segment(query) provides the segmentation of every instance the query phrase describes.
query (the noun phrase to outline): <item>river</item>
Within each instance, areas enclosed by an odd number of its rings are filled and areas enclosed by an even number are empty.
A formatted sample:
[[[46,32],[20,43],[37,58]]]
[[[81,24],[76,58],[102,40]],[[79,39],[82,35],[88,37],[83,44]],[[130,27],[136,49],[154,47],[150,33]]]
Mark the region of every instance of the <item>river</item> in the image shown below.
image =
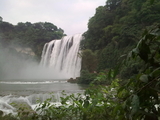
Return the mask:
[[[27,103],[33,110],[36,104],[37,106],[37,104],[36,100],[39,99],[42,101],[46,100],[46,99],[51,97],[53,94],[56,102],[59,102],[62,95],[61,92],[64,91],[68,94],[77,93],[83,93],[83,92],[86,87],[87,86],[82,86],[78,84],[74,83],[70,83],[63,79],[59,79],[55,80],[56,79],[38,80],[27,80],[23,79],[25,80],[0,80],[0,110],[4,112],[5,114],[12,113],[14,114],[16,111],[14,107],[10,105],[12,104],[10,103],[16,102],[20,102]]]

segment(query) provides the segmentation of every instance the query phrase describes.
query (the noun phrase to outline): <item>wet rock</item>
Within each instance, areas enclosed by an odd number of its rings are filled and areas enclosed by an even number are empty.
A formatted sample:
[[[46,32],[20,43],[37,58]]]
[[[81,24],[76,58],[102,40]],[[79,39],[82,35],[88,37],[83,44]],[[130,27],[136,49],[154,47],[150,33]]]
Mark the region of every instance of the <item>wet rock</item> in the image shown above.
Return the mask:
[[[75,79],[71,78],[66,81],[72,83],[77,83],[77,79]]]

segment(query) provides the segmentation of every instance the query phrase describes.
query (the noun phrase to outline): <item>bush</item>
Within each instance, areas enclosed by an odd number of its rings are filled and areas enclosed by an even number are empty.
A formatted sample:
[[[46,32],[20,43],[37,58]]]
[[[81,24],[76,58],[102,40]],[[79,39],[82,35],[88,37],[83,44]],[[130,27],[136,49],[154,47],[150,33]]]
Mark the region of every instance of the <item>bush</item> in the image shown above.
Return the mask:
[[[90,84],[96,77],[96,73],[91,73],[87,70],[82,70],[81,73],[80,77],[78,79],[78,83],[81,84]]]

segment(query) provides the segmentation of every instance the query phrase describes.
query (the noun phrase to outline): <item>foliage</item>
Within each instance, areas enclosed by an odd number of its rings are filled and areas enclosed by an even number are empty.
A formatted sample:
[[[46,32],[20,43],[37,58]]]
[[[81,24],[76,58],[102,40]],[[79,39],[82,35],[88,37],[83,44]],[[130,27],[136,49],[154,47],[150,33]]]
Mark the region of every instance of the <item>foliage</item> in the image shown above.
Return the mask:
[[[116,77],[114,76],[118,73],[116,73],[118,69],[116,70],[109,69],[111,70],[106,70],[98,73],[96,77],[91,83],[92,84],[96,85],[94,84],[99,85],[110,85],[112,81],[111,80]]]
[[[110,68],[112,68],[110,69],[114,68],[117,62],[118,58],[117,59],[118,55],[116,54],[119,54],[119,51],[115,49],[117,48],[112,44],[111,44],[109,45],[104,48],[100,50],[98,50],[97,55],[97,60],[98,58],[97,62],[98,60],[97,65],[97,71],[106,70],[104,69]]]
[[[16,25],[13,25],[7,22],[1,21],[0,24],[0,33],[1,41],[0,41],[3,47],[14,46],[28,47],[32,49],[35,53],[38,58],[40,58],[43,47],[45,43],[50,41],[51,40],[55,39],[59,39],[63,37],[64,35],[64,31],[60,28],[56,28],[58,27],[53,24],[48,22],[43,22],[33,23],[33,24],[29,22],[24,23],[20,22]]]
[[[107,81],[108,83],[107,78],[107,74],[103,73],[105,72],[100,72],[96,77],[91,83],[92,84],[100,85],[103,84],[103,85],[108,84]]]
[[[93,51],[98,53],[97,60],[97,70],[95,71],[100,71],[105,69],[114,68],[120,56],[126,53],[132,49],[138,42],[142,34],[142,31],[148,26],[150,26],[155,23],[159,23],[160,21],[160,8],[159,10],[160,1],[158,0],[107,0],[106,4],[107,5],[98,7],[94,16],[89,20],[88,25],[88,29],[84,34],[85,40],[82,41],[81,45],[81,49],[89,49]]]
[[[109,103],[113,104],[106,109],[109,109],[108,113],[111,119],[118,120],[156,120],[160,119],[160,66],[160,27],[159,25],[150,29],[145,31],[143,35],[141,40],[139,41],[137,45],[132,51],[128,53],[127,58],[125,59],[123,64],[131,66],[134,62],[137,63],[142,63],[142,66],[139,66],[139,72],[134,75],[127,80],[124,85],[123,81],[119,82],[122,84],[118,84],[118,82],[112,81],[111,86],[104,88],[100,90],[98,90],[102,92],[104,90],[106,94],[105,98],[108,102]],[[101,74],[94,79],[98,81],[99,83],[104,82],[107,78],[106,74]],[[113,99],[113,97],[106,97],[111,94],[111,92],[113,96],[113,94],[115,99]],[[115,86],[117,87],[113,87],[113,84],[117,85]],[[111,77],[113,73],[110,72]],[[111,87],[110,90],[107,89]],[[114,91],[114,93],[113,92],[110,91]]]
[[[17,118],[11,114],[9,114],[4,116],[0,115],[0,119],[3,120],[18,120],[18,118]]]
[[[97,64],[97,56],[95,52],[93,52],[89,49],[84,49],[86,50],[82,50],[81,53],[82,61],[82,65],[81,65],[83,70],[87,70],[91,73],[92,73],[96,70]]]
[[[82,76],[78,78],[78,83],[81,84],[90,84],[95,78],[96,77],[96,73],[91,73],[87,70],[83,70],[82,69],[81,74],[80,76]]]
[[[143,37],[139,42],[135,48],[129,53],[125,62],[127,62],[131,60],[140,60],[145,63],[144,64],[142,68],[141,66],[140,72],[129,80],[129,82],[118,90],[118,94],[122,94],[120,93],[124,91],[131,91],[128,93],[126,92],[122,98],[120,98],[124,101],[123,107],[125,111],[126,116],[122,117],[126,119],[139,119],[150,120],[148,119],[157,120],[160,118],[160,95],[159,97],[160,91],[160,51],[159,53],[160,47],[160,27],[159,25],[154,28],[150,30],[146,30],[143,35]]]
[[[51,104],[51,99],[48,99],[44,102],[39,104],[39,105],[36,110],[40,113],[38,117],[42,119],[49,120],[91,120],[95,119],[106,120],[106,119],[113,120],[110,112],[112,108],[113,109],[115,102],[111,102],[111,100],[115,99],[114,96],[116,88],[118,88],[118,81],[116,80],[112,82],[111,86],[107,87],[103,87],[101,86],[94,88],[96,86],[93,86],[85,91],[83,94],[75,94],[67,95],[64,93],[59,104]]]

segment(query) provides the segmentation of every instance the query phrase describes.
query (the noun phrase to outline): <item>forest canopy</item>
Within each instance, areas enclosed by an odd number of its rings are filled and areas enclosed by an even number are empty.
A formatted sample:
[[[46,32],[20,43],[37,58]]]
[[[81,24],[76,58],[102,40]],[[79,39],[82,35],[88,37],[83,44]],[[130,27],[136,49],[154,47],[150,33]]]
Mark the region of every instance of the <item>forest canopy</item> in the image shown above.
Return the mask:
[[[2,47],[16,46],[27,47],[32,49],[37,57],[40,58],[43,47],[45,43],[50,41],[54,39],[59,39],[63,37],[65,35],[63,29],[59,28],[55,25],[49,22],[40,22],[34,23],[28,22],[24,23],[20,22],[16,25],[13,25],[10,23],[3,21],[3,19],[4,18],[0,17],[0,43]]]
[[[158,0],[107,0],[105,5],[103,6],[99,6],[96,10],[96,12],[94,16],[89,19],[88,25],[88,29],[84,34],[85,38],[81,43],[81,48],[84,52],[85,55],[85,50],[91,50],[91,55],[94,54],[98,57],[95,57],[95,58],[97,62],[95,67],[90,70],[90,68],[87,68],[87,62],[86,64],[82,69],[89,71],[100,71],[108,69],[113,68],[115,67],[118,61],[120,61],[120,56],[127,53],[130,50],[138,43],[141,38],[142,34],[144,30],[149,28],[153,25],[160,23],[160,1]],[[87,59],[86,57],[84,60]],[[85,63],[85,61],[82,62]]]

